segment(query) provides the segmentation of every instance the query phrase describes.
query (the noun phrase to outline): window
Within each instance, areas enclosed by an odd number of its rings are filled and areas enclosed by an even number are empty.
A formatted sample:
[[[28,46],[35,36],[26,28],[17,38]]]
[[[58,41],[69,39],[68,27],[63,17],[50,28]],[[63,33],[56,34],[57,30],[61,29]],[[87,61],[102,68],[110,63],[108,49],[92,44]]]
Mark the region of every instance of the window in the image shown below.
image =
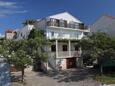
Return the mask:
[[[67,51],[67,45],[63,45],[63,51]]]
[[[78,51],[79,50],[79,46],[77,45],[75,45],[75,51]]]
[[[70,22],[69,24],[69,28],[75,28],[75,26],[74,22]]]
[[[21,38],[23,35],[21,32],[20,34]]]
[[[54,36],[54,32],[51,32],[51,36]]]
[[[55,19],[53,20],[54,26],[59,26],[59,20],[58,19]]]
[[[51,51],[54,52],[56,51],[56,45],[51,45]]]
[[[60,20],[60,26],[63,27],[67,27],[67,21],[65,20]]]
[[[84,24],[82,23],[79,24],[79,29],[84,29]]]

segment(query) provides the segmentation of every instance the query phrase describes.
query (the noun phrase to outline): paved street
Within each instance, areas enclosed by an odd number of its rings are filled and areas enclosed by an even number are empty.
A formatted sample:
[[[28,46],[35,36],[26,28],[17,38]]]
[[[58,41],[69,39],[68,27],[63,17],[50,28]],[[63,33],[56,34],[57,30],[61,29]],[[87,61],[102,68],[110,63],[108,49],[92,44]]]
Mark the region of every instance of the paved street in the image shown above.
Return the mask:
[[[100,83],[96,81],[92,80],[90,73],[89,75],[88,72],[81,69],[82,70],[78,70],[72,69],[74,70],[69,71],[71,70],[61,72],[59,75],[59,73],[51,72],[51,71],[47,74],[35,72],[30,71],[32,72],[26,72],[25,76],[25,80],[26,84],[24,85],[18,83],[17,85],[17,83],[13,83],[12,86],[99,86]]]

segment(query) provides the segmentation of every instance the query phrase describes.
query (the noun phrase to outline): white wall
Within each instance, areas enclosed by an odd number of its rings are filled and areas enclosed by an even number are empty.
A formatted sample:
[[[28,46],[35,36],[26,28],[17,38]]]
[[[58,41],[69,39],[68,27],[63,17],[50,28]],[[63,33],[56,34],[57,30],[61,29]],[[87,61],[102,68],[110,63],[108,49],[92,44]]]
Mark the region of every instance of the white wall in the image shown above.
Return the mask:
[[[56,65],[58,66],[59,63],[62,68],[63,69],[67,69],[66,59],[56,59]]]
[[[22,28],[17,31],[17,40],[24,39],[26,39],[28,36],[31,30],[32,30],[34,26],[32,25],[28,25]]]
[[[15,34],[14,32],[10,33],[5,33],[6,40],[7,39],[13,39],[13,38]]]

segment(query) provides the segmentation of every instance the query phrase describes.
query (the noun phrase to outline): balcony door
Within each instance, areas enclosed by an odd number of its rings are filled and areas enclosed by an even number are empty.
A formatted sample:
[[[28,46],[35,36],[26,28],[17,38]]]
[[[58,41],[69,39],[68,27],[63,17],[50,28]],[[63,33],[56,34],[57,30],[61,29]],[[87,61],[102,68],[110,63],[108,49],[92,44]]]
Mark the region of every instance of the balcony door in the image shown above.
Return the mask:
[[[68,58],[66,59],[66,63],[67,69],[71,68],[75,68],[76,66],[76,58],[72,57],[74,58]]]

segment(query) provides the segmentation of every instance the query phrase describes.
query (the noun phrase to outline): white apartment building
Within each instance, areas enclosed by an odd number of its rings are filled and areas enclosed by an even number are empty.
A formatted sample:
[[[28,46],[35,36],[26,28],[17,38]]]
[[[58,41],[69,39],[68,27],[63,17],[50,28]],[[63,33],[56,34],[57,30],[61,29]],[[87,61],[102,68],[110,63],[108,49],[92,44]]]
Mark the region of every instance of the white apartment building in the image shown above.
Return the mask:
[[[45,30],[46,38],[50,40],[53,43],[50,45],[48,45],[47,50],[49,58],[48,61],[48,68],[55,68],[61,67],[62,69],[73,68],[81,65],[80,64],[81,58],[80,60],[81,51],[80,47],[78,45],[78,41],[81,39],[90,32],[90,31],[81,21],[74,17],[70,14],[68,12],[64,12],[55,15],[49,16],[45,18],[41,19],[38,20],[34,26],[35,28],[39,28],[40,29]],[[23,30],[19,31],[17,38],[18,39],[26,38],[28,34],[29,34],[27,29],[21,29]],[[30,31],[33,27],[33,25],[29,30],[30,33]],[[24,28],[30,27],[29,25]],[[24,33],[25,35],[23,38]]]

